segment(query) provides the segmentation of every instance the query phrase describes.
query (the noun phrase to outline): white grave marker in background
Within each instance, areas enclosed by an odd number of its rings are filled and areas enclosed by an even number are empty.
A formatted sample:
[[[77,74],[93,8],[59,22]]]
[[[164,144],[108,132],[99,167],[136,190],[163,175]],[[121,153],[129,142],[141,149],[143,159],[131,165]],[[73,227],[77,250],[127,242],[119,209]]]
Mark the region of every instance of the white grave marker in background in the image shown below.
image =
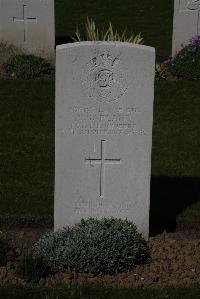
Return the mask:
[[[144,236],[148,238],[149,225],[150,187],[152,130],[153,114],[155,52],[153,48],[126,43],[98,42],[83,42],[57,46],[56,73],[56,145],[55,188],[55,229],[68,225],[72,225],[84,218],[90,217],[99,218],[112,216],[133,221]]]
[[[28,53],[33,54],[51,59],[55,58],[54,57],[55,48],[55,37],[54,4],[54,0],[0,0],[0,42],[2,42],[15,45],[16,46]]]
[[[175,0],[174,5],[174,17],[173,34],[173,38],[172,53],[173,57],[181,48],[181,45],[185,45],[189,43],[189,39],[193,36],[196,35],[200,35],[200,0]]]

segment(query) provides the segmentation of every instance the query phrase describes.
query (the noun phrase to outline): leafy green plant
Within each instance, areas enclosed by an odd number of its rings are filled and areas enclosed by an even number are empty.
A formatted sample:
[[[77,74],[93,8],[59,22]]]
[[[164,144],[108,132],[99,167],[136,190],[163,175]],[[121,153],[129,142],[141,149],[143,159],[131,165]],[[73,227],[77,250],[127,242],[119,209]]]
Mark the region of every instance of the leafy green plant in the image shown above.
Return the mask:
[[[190,39],[190,43],[181,49],[173,58],[168,60],[166,64],[168,67],[168,69],[172,75],[177,77],[178,78],[182,78],[192,80],[200,80],[200,36],[195,36]]]
[[[16,55],[9,58],[6,63],[4,63],[3,67],[7,76],[13,78],[26,79],[26,80],[30,79],[34,79],[40,77],[50,76],[53,70],[52,67],[48,61],[41,57],[39,57],[32,55],[27,55],[23,54],[21,55]]]
[[[169,73],[166,66],[163,64],[161,64],[157,63],[155,67],[155,76],[156,80],[166,80],[169,75]]]
[[[132,34],[128,36],[125,29],[121,35],[117,30],[114,30],[112,25],[110,21],[108,27],[106,30],[100,30],[96,25],[94,20],[90,19],[89,20],[88,16],[85,25],[85,33],[83,38],[80,33],[78,27],[75,33],[75,36],[74,41],[78,41],[78,42],[86,40],[87,41],[117,41],[133,43],[138,44],[142,44],[143,42],[143,38],[141,37],[141,33],[137,34],[136,36]]]
[[[10,249],[9,241],[8,240],[5,235],[1,234],[0,235],[0,265],[4,265],[7,261],[7,254]]]
[[[42,278],[44,278],[48,276],[50,272],[50,268],[45,259],[44,259],[40,257],[26,256],[21,258],[17,266],[17,267],[16,271],[18,276],[22,278],[26,281],[32,281],[37,282]]]
[[[145,241],[137,231],[136,227],[133,223],[126,220],[111,218],[105,218],[101,220],[90,218],[80,222],[72,227],[66,227],[56,232],[50,233],[42,237],[35,246],[34,251],[36,255],[44,257],[49,263],[51,265],[55,267],[67,268],[75,271],[98,274],[99,273],[109,273],[111,274],[128,270],[137,265],[151,261],[150,260],[150,253],[147,245]]]
[[[10,57],[16,55],[23,54],[22,49],[18,48],[15,46],[11,44],[0,42],[0,65],[1,65],[7,61]]]

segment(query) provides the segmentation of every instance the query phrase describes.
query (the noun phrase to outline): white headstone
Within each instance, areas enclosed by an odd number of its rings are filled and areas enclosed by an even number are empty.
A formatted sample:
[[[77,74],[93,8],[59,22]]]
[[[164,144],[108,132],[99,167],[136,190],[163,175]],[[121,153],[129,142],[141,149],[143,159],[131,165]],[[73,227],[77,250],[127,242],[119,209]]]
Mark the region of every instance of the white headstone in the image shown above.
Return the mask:
[[[144,236],[148,238],[149,223],[151,156],[154,88],[154,76],[155,54],[154,48],[126,43],[102,42],[84,42],[57,46],[56,71],[56,143],[55,176],[55,212],[54,217],[55,229],[68,225],[72,225],[84,218],[90,217],[99,218],[112,216],[133,221]]]
[[[175,0],[174,5],[174,16],[173,35],[172,54],[173,56],[181,49],[182,45],[185,45],[189,43],[189,39],[193,36],[198,35],[200,35],[200,0]]]
[[[54,4],[54,0],[0,0],[0,42],[2,42],[15,45],[16,46],[28,53],[33,54],[44,57],[50,59],[54,59],[55,47],[55,37]]]

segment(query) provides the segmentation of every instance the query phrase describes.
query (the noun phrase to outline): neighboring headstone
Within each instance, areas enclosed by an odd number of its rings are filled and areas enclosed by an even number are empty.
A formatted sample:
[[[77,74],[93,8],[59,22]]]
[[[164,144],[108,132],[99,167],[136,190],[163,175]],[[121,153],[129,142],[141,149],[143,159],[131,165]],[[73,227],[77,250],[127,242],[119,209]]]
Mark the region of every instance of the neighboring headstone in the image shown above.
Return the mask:
[[[0,42],[11,44],[18,47],[27,53],[29,53],[44,57],[50,59],[54,59],[55,47],[55,37],[54,4],[54,0],[0,0]]]
[[[56,71],[56,143],[55,176],[55,198],[54,217],[55,229],[68,225],[72,225],[84,218],[90,217],[99,218],[112,216],[133,221],[144,236],[148,238],[149,222],[151,153],[153,112],[155,52],[153,48],[126,43],[115,42],[82,42],[57,46]]]
[[[196,35],[200,35],[200,0],[175,0],[174,5],[174,16],[173,37],[172,54],[173,56],[181,49],[182,45],[185,45],[189,43],[189,40],[192,36]]]

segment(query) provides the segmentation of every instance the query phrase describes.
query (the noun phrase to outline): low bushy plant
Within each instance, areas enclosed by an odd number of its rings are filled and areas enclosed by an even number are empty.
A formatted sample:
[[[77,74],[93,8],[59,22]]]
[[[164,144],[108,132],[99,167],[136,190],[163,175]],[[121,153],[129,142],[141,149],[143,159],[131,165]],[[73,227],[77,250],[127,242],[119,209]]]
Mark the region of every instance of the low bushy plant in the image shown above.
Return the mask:
[[[4,63],[3,67],[7,76],[11,77],[12,78],[25,79],[25,80],[48,76],[52,73],[52,67],[50,63],[46,60],[44,58],[32,55],[27,55],[23,54],[21,55],[16,55],[9,58],[6,63]]]
[[[155,79],[159,81],[160,80],[166,80],[169,75],[168,69],[167,68],[165,64],[161,64],[157,63],[155,67]]]
[[[11,44],[0,42],[0,66],[4,64],[10,57],[16,55],[23,54],[22,49],[18,48],[15,46]]]
[[[80,222],[72,227],[66,227],[61,230],[43,236],[34,247],[35,254],[44,257],[49,263],[49,264],[55,267],[67,268],[71,270],[76,271],[96,274],[101,273],[107,273],[111,274],[128,270],[137,265],[151,261],[150,260],[150,253],[147,245],[141,234],[137,232],[136,226],[130,221],[112,218],[99,220],[91,218]]]
[[[43,278],[47,277],[50,273],[50,268],[45,259],[44,259],[40,257],[26,256],[21,258],[17,266],[17,267],[16,271],[18,276],[22,278],[26,281],[30,281],[37,282],[42,278]]]
[[[190,43],[184,47],[172,58],[167,60],[165,63],[168,67],[168,69],[172,75],[177,77],[178,78],[182,78],[192,80],[199,80],[200,78],[200,36],[195,36],[190,39]]]
[[[143,42],[143,38],[141,37],[141,33],[134,35],[133,34],[127,35],[126,30],[121,34],[116,30],[114,30],[112,25],[109,21],[108,28],[104,30],[100,30],[96,25],[95,21],[87,17],[87,19],[85,25],[85,31],[82,36],[80,33],[78,27],[75,33],[75,36],[74,41],[80,42],[83,41],[117,41],[133,43],[138,44],[142,44]]]
[[[0,266],[5,264],[7,261],[7,254],[10,249],[9,241],[8,241],[7,237],[2,234],[0,234]]]

